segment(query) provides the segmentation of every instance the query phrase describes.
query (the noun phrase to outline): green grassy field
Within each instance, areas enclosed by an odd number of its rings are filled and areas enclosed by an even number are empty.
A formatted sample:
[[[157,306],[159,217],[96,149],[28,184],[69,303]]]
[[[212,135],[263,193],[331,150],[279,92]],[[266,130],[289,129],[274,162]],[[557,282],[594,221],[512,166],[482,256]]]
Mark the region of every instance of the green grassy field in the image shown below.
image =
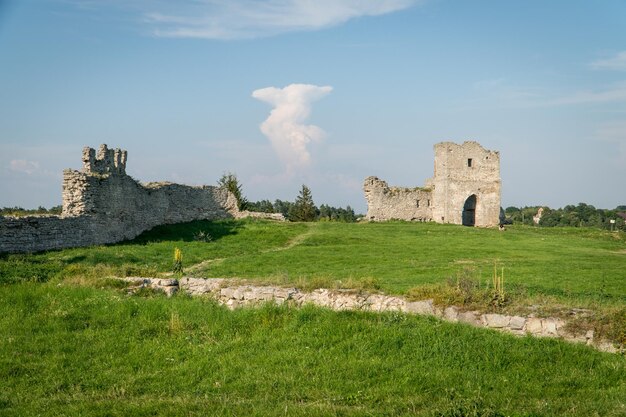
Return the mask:
[[[424,317],[356,312],[333,312],[311,307],[300,309],[270,306],[230,311],[207,299],[178,296],[169,299],[151,292],[129,295],[106,276],[165,275],[171,271],[175,246],[182,250],[184,267],[191,276],[234,277],[308,287],[325,286],[380,288],[383,292],[412,295],[445,288],[458,277],[469,277],[484,286],[492,279],[494,261],[505,268],[505,285],[514,305],[529,303],[592,308],[618,332],[626,328],[626,237],[593,229],[511,227],[506,232],[444,225],[393,222],[380,224],[304,223],[273,223],[261,221],[193,222],[156,228],[133,241],[115,245],[23,255],[0,255],[0,416],[59,415],[409,415],[432,416],[626,416],[626,360],[623,356],[597,352],[587,347],[554,340],[515,337]],[[199,230],[210,233],[211,243],[193,240]]]
[[[326,415],[509,416],[623,416],[626,412],[626,361],[620,356],[554,340],[515,337],[425,317],[357,312],[335,312],[309,307],[298,309],[268,306],[257,309],[228,310],[205,299],[126,296],[115,290],[27,283],[0,287],[0,416],[125,416],[286,415],[319,416]]]
[[[550,295],[569,303],[626,304],[626,239],[623,233],[612,233],[596,229],[511,227],[506,231],[433,224],[396,222],[355,224],[322,222],[316,223],[273,223],[261,221],[226,221],[221,222],[198,222],[156,228],[133,241],[118,245],[74,249],[31,255],[11,255],[0,258],[0,282],[21,281],[25,279],[44,281],[55,278],[110,274],[120,276],[138,275],[153,276],[171,271],[174,247],[181,247],[188,274],[200,277],[233,277],[279,281],[286,283],[375,280],[380,289],[388,293],[404,294],[413,287],[444,282],[447,278],[466,273],[484,284],[490,283],[494,265],[505,268],[505,283],[530,295]],[[210,243],[194,241],[194,235],[200,231],[208,231],[214,240]]]

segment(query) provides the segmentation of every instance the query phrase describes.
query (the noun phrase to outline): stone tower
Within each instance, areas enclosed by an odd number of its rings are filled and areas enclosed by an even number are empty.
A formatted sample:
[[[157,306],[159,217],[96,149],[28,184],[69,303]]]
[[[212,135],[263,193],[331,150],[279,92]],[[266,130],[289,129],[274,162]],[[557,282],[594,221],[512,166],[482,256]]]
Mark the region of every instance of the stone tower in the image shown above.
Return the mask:
[[[501,189],[499,152],[484,149],[479,143],[471,141],[460,145],[450,142],[439,143],[434,146],[435,154],[434,175],[432,179],[433,199],[435,203],[433,207],[433,217],[437,222],[459,224],[470,226],[495,226],[499,224]]]
[[[407,188],[391,187],[385,182],[375,177],[369,177],[365,180],[364,187],[365,196],[368,203],[367,220],[379,221],[397,219],[415,221],[429,221],[486,227],[499,225],[501,184],[498,152],[486,150],[478,142],[469,141],[460,145],[450,142],[437,143],[434,147],[435,154],[434,177],[426,181],[425,187]]]

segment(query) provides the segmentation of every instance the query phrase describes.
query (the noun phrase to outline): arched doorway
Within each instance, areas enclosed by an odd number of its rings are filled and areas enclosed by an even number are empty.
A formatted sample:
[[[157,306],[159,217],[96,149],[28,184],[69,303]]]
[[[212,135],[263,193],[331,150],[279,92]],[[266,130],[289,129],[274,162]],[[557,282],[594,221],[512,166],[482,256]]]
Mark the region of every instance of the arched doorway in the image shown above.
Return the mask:
[[[474,194],[467,198],[464,204],[462,216],[462,224],[465,226],[475,226],[476,198]]]

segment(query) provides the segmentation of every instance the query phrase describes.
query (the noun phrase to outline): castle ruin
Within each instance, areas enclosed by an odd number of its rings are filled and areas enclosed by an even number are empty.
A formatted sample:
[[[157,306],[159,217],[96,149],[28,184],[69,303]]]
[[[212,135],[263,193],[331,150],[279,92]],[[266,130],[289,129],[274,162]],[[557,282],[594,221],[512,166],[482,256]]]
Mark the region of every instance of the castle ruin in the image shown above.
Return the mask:
[[[498,225],[500,221],[501,189],[499,152],[484,149],[478,142],[467,141],[460,145],[450,142],[443,142],[434,145],[435,157],[433,178],[428,179],[423,187],[407,188],[391,187],[384,181],[372,176],[365,179],[364,190],[368,206],[367,219],[373,221],[382,221],[395,219],[413,221],[431,221],[471,226],[489,227]]]
[[[225,189],[215,186],[190,186],[164,182],[141,184],[126,174],[127,152],[119,149],[109,149],[104,143],[97,151],[88,147],[84,148],[82,158],[83,167],[80,171],[68,169],[63,172],[62,214],[58,216],[0,217],[0,252],[29,252],[113,243],[132,238],[158,225],[192,221],[242,217],[251,213],[239,212],[235,196]]]

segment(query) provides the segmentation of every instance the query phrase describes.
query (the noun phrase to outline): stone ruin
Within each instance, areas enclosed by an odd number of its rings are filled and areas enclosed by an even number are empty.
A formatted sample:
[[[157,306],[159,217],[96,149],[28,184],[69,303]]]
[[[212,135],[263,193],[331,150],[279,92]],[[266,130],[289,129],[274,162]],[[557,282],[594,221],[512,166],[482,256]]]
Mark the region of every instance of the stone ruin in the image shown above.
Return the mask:
[[[413,301],[402,297],[347,289],[335,290],[321,288],[308,292],[293,288],[262,285],[235,279],[186,277],[181,279],[163,278],[128,277],[119,279],[129,283],[129,293],[145,288],[162,291],[169,296],[179,291],[194,296],[208,296],[231,309],[257,306],[269,303],[299,307],[309,304],[337,311],[349,310],[379,312],[392,312],[433,316],[449,322],[466,324],[477,327],[487,328],[519,336],[529,335],[539,337],[560,338],[569,342],[582,343],[602,351],[616,353],[624,353],[623,349],[612,342],[595,336],[594,330],[570,329],[566,320],[556,317],[539,317],[533,313],[527,316],[470,311],[454,306],[436,305],[433,299]],[[588,316],[592,310],[572,309],[567,312],[567,316],[571,319]]]
[[[540,222],[544,212],[544,208],[542,207],[540,207],[537,212],[536,215],[533,216],[533,222],[535,225],[539,225]]]
[[[408,188],[390,187],[385,181],[373,176],[366,178],[364,184],[364,191],[368,206],[366,219],[372,221],[382,221],[394,219],[412,221],[431,221],[471,226],[489,227],[496,226],[500,223],[501,192],[500,159],[498,152],[484,149],[478,142],[467,141],[460,145],[450,142],[434,144],[435,158],[433,178],[428,179],[423,187]]]
[[[29,252],[113,243],[132,238],[158,225],[186,222],[197,220],[210,220],[251,216],[281,220],[282,215],[238,211],[237,200],[231,192],[216,186],[190,186],[164,182],[141,184],[126,174],[127,151],[117,149],[110,149],[103,143],[96,154],[94,149],[85,146],[82,157],[83,167],[80,171],[68,169],[63,172],[62,214],[58,216],[0,217],[0,252]]]

